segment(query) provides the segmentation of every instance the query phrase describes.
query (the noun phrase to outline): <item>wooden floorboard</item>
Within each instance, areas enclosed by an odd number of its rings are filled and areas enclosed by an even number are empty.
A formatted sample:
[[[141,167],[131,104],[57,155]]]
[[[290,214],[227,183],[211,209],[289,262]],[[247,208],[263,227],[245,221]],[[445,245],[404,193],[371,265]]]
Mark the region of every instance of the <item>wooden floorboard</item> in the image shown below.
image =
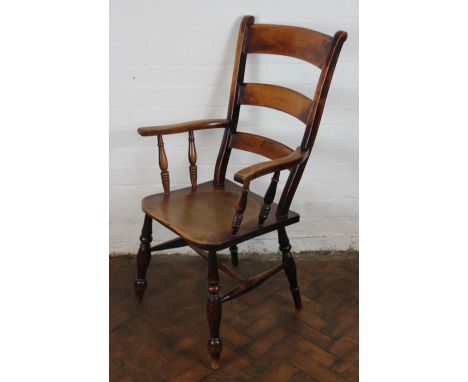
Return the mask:
[[[136,272],[136,258],[128,257],[110,257],[110,381],[313,381],[323,382],[358,381],[358,255],[336,256],[297,256],[296,261],[304,309],[299,312],[295,312],[286,277],[281,272],[250,293],[223,305],[221,332],[224,344],[220,370],[214,371],[209,368],[209,358],[206,346],[208,335],[206,308],[207,289],[206,284],[207,263],[196,256],[156,255],[152,259],[148,272],[148,287],[142,304],[137,304],[133,294],[133,283]],[[280,260],[257,256],[244,257],[240,251],[238,273],[248,276],[270,268]],[[221,294],[236,284],[226,276],[221,274]]]

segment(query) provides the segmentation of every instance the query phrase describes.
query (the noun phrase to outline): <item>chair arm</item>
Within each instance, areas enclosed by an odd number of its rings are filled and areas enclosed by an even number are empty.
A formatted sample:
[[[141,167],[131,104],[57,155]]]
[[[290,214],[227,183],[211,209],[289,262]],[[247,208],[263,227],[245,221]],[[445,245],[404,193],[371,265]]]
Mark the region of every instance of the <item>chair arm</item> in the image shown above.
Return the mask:
[[[275,173],[275,174],[272,180],[273,185],[270,188],[264,201],[265,202],[260,213],[259,224],[263,224],[269,212],[270,205],[274,197],[274,195],[279,176],[279,171],[286,169],[290,169],[306,160],[310,154],[310,150],[302,150],[301,148],[297,148],[294,152],[284,157],[256,164],[243,169],[237,172],[234,177],[234,180],[244,185],[237,204],[234,216],[232,221],[231,232],[234,236],[238,232],[243,218],[243,214],[246,207],[250,184],[251,180],[270,173]]]
[[[207,119],[205,120],[199,120],[176,124],[166,125],[161,126],[143,127],[138,129],[138,133],[142,136],[148,136],[163,135],[180,133],[190,131],[206,129],[217,128],[224,128],[229,125],[229,121],[225,119]]]
[[[250,181],[259,177],[276,171],[280,171],[285,169],[289,169],[297,165],[307,158],[310,152],[300,149],[302,148],[297,148],[294,152],[284,157],[273,160],[263,162],[244,168],[237,172],[234,176],[234,180],[248,187]]]

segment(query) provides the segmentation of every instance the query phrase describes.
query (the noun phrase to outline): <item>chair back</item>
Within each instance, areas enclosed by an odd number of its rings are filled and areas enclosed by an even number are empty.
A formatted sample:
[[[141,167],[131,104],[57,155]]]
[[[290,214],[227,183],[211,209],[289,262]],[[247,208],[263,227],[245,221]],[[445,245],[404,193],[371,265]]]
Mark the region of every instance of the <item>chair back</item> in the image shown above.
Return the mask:
[[[214,180],[215,184],[223,184],[231,150],[236,149],[252,152],[274,160],[293,153],[292,149],[281,143],[266,137],[237,131],[237,127],[241,105],[249,105],[266,107],[278,110],[293,116],[303,122],[305,126],[300,148],[310,154],[316,137],[335,66],[342,46],[347,37],[347,32],[337,31],[333,37],[310,29],[289,26],[266,24],[254,24],[254,16],[245,16],[242,20],[238,37],[228,111],[229,126],[225,130],[216,165]],[[315,66],[321,70],[313,99],[288,88],[270,84],[244,83],[245,64],[248,54],[270,54],[288,56],[303,60]],[[292,200],[307,162],[307,158],[291,171],[280,199],[277,214],[284,215],[288,212]]]

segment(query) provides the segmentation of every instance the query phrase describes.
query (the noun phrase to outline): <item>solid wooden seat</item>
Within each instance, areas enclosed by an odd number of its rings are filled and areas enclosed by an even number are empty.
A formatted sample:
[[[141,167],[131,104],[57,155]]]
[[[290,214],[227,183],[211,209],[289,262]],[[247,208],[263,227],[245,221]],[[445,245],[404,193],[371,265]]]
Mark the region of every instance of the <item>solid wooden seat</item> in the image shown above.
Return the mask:
[[[296,269],[285,227],[299,221],[299,215],[289,209],[313,147],[336,63],[342,46],[347,37],[346,32],[337,32],[333,37],[310,29],[279,25],[255,24],[253,16],[245,16],[241,23],[236,51],[229,103],[226,119],[208,119],[163,126],[142,127],[138,129],[139,135],[157,138],[163,193],[143,198],[142,207],[145,214],[137,260],[138,277],[134,284],[135,292],[140,302],[147,287],[146,273],[151,257],[151,252],[190,245],[195,252],[208,261],[208,291],[207,314],[210,331],[208,346],[212,368],[218,368],[223,344],[219,334],[221,319],[222,304],[238,297],[257,287],[277,272],[284,270],[288,280],[295,308],[300,311],[302,304],[296,274]],[[279,54],[303,60],[317,67],[321,72],[313,98],[306,97],[300,93],[281,86],[266,84],[244,83],[246,59],[249,54]],[[306,125],[300,146],[294,149],[272,139],[254,134],[236,131],[242,105],[268,107],[294,116]],[[233,267],[238,265],[238,244],[273,230],[277,230],[282,262],[271,269],[246,279],[222,262],[218,262],[217,251],[229,248]],[[167,157],[163,139],[163,135],[188,133],[188,165],[191,187],[171,191]],[[197,185],[197,154],[195,144],[195,131],[221,128],[224,132],[212,181]],[[226,171],[232,150],[242,150],[260,155],[269,159],[240,170],[234,176],[235,183],[226,179]],[[153,219],[157,221],[177,234],[177,238],[151,247]],[[250,182],[265,175],[271,176],[270,184],[263,197],[250,191]],[[219,269],[237,281],[238,285],[220,296]],[[287,179],[278,203],[274,201],[281,172],[287,173]]]
[[[232,215],[237,203],[242,187],[226,179],[224,185],[215,186],[212,181],[198,184],[195,190],[190,187],[172,191],[168,196],[163,193],[145,197],[142,202],[143,211],[190,243],[200,248],[215,250],[226,248],[233,245],[231,230]],[[243,241],[259,231],[258,215],[263,203],[263,196],[250,192],[242,224],[236,236],[237,241]],[[299,221],[299,215],[291,210],[286,216],[280,217],[276,216],[277,203],[273,203],[268,217],[260,228],[264,233],[275,230],[281,225],[288,225]]]

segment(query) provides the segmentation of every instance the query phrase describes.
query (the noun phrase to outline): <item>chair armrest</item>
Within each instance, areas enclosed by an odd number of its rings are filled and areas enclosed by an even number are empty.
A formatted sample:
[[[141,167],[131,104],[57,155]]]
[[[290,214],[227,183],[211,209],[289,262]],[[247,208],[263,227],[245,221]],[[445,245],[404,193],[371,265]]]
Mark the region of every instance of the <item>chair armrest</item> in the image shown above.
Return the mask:
[[[217,128],[223,128],[228,127],[229,121],[225,119],[207,119],[205,120],[199,120],[176,124],[158,126],[146,127],[142,127],[138,129],[138,133],[142,136],[148,136],[163,135],[180,133],[190,131],[206,129]]]
[[[276,171],[280,171],[285,169],[289,169],[297,165],[308,158],[309,152],[301,149],[302,148],[297,148],[294,152],[284,157],[273,160],[263,162],[244,168],[237,172],[234,176],[234,180],[248,187],[250,181],[259,177]]]
[[[299,147],[292,153],[284,157],[273,160],[262,162],[245,168],[237,172],[234,177],[234,180],[244,185],[237,204],[231,227],[231,234],[234,235],[238,232],[243,218],[243,214],[246,208],[249,191],[250,181],[266,174],[276,172],[272,180],[273,186],[271,184],[264,201],[261,212],[260,210],[259,224],[263,224],[268,215],[270,205],[273,199],[279,175],[279,171],[292,168],[306,160],[310,154],[310,150],[303,150]]]

